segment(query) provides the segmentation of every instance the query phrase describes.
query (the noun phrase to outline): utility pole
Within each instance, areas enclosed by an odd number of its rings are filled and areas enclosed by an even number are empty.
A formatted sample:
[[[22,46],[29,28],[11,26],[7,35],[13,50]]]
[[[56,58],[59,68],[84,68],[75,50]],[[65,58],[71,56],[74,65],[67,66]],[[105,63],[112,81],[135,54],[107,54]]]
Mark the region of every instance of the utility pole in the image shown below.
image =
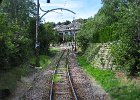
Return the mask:
[[[39,0],[37,0],[37,7],[36,20],[36,33],[35,46],[36,60],[36,66],[39,67],[40,66],[39,63],[39,44],[40,46],[38,39],[39,30],[40,20],[39,13],[40,5]],[[47,3],[50,3],[50,0],[47,0]]]
[[[35,47],[37,50],[38,45],[39,47],[38,39],[39,27],[39,6],[40,8],[39,0],[37,0],[37,8],[36,21],[36,36]]]
[[[74,22],[75,18],[74,16],[73,20],[74,26],[73,24],[74,28],[74,31],[73,29],[74,33],[74,43],[75,45],[74,48],[75,46],[74,50],[76,53],[76,31],[75,33],[76,23]]]
[[[37,0],[37,8],[36,21],[36,40],[35,47],[36,49],[39,45],[38,38],[39,28],[40,22],[39,11],[40,5],[39,0]],[[47,3],[50,3],[50,0],[47,0]]]
[[[76,13],[68,9],[62,8],[57,8],[45,11],[46,10],[41,9],[40,5],[39,0],[37,0],[37,7],[36,20],[36,33],[35,46],[36,62],[36,66],[39,67],[39,45],[40,45],[38,41],[39,27],[41,18],[48,13],[56,10],[65,10],[70,12],[74,14],[76,14]],[[39,9],[44,12],[45,12],[40,18],[39,16]],[[50,3],[50,0],[47,0],[47,3]]]
[[[76,50],[76,34],[74,30],[74,43],[75,41],[74,45],[75,43],[75,47],[74,51],[76,52],[77,48]]]
[[[37,0],[37,7],[36,20],[36,35],[35,44],[35,48],[36,62],[36,67],[37,67],[41,66],[39,64],[39,44],[38,40],[39,26],[39,21],[40,23],[39,18],[39,6],[40,8],[39,0]]]

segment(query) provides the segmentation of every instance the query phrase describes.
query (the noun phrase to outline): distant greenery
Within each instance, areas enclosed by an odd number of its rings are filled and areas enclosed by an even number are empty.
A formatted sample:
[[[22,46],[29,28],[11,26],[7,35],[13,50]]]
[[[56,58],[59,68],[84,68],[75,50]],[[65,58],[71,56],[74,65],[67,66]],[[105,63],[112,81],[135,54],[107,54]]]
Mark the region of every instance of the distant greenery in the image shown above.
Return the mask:
[[[84,57],[80,56],[77,58],[78,62],[83,70],[93,78],[95,78],[96,81],[101,84],[101,85],[105,90],[110,95],[112,100],[139,100],[140,98],[140,86],[138,86],[133,83],[130,83],[132,82],[125,84],[127,83],[121,82],[121,80],[115,77],[115,72],[114,72],[110,70],[103,70],[96,68],[95,68],[88,63]]]
[[[42,24],[40,26],[39,42],[40,40],[40,54],[45,54],[49,53],[49,48],[50,44],[57,44],[59,40],[59,34],[53,29],[54,27],[54,23],[50,22]]]
[[[112,43],[111,49],[111,53],[113,57],[113,61],[116,66],[117,64],[118,69],[124,70],[130,75],[137,76],[140,71],[140,5],[140,1],[136,0],[102,0],[103,7],[102,5],[102,7],[94,17],[95,18],[89,18],[85,24],[83,24],[78,34],[77,35],[77,41],[79,46],[84,53],[91,43],[93,44],[96,43],[105,43],[107,42]]]

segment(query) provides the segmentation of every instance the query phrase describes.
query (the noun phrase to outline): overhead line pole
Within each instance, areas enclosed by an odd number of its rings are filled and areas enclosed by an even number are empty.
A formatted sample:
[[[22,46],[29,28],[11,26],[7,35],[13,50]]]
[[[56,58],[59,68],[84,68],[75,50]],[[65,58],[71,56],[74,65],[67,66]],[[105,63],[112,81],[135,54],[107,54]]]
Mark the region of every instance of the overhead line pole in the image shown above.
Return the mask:
[[[74,22],[74,41],[75,47],[74,45],[74,50],[76,53],[76,34],[75,30],[76,26],[76,22]],[[75,21],[75,17],[74,16],[73,21]]]
[[[37,0],[37,7],[36,20],[36,33],[35,46],[36,60],[36,66],[39,67],[39,44],[38,40],[39,28],[41,18],[48,13],[52,11],[59,10],[65,10],[70,12],[74,14],[76,14],[76,13],[68,9],[62,8],[57,8],[45,11],[46,10],[41,9],[40,5],[39,0]],[[44,12],[45,12],[40,18],[39,16],[39,9]],[[47,0],[47,3],[50,3],[50,0]]]
[[[36,62],[36,67],[37,67],[41,66],[39,64],[39,45],[38,39],[39,27],[39,23],[40,25],[39,21],[40,23],[39,18],[39,6],[40,8],[39,0],[37,0],[37,7],[36,20],[36,35],[35,44],[35,48]]]
[[[38,35],[39,29],[38,31],[39,27],[39,9],[40,3],[39,5],[39,0],[37,0],[37,8],[36,21],[36,37],[35,48],[39,47],[38,46]]]
[[[40,66],[39,63],[39,45],[38,38],[39,30],[40,20],[39,13],[40,5],[39,0],[37,0],[37,7],[36,20],[36,33],[35,44],[35,48],[36,62],[36,66],[39,67]],[[50,3],[50,0],[47,0],[47,3]]]

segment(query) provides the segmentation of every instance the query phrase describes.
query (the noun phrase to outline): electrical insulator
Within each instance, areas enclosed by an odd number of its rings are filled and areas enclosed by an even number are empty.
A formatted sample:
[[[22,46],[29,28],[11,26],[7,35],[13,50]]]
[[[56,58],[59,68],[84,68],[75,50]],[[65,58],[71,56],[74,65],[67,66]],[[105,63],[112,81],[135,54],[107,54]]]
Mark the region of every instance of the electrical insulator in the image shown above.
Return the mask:
[[[47,3],[50,3],[50,0],[47,0]]]

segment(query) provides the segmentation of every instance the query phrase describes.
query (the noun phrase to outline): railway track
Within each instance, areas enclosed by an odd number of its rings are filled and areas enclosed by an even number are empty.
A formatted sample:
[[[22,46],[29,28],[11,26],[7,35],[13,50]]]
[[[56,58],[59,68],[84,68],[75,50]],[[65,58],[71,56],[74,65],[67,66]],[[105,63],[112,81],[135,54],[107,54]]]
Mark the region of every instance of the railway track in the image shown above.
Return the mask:
[[[76,93],[73,86],[71,75],[69,66],[68,62],[69,50],[64,50],[62,54],[55,67],[52,79],[50,93],[50,100],[78,100]]]
[[[64,50],[59,53],[52,62],[52,63],[48,69],[41,71],[38,73],[36,73],[34,80],[30,83],[24,83],[22,88],[20,89],[22,90],[15,92],[18,93],[14,95],[17,95],[11,99],[11,96],[8,100],[49,100],[90,100],[110,100],[108,94],[94,82],[91,82],[91,81],[87,76],[80,68],[77,64],[76,59],[76,55],[73,53],[67,51],[69,50]],[[73,86],[72,82],[73,84],[74,82],[74,88]],[[78,95],[78,99],[77,99],[77,95]]]

